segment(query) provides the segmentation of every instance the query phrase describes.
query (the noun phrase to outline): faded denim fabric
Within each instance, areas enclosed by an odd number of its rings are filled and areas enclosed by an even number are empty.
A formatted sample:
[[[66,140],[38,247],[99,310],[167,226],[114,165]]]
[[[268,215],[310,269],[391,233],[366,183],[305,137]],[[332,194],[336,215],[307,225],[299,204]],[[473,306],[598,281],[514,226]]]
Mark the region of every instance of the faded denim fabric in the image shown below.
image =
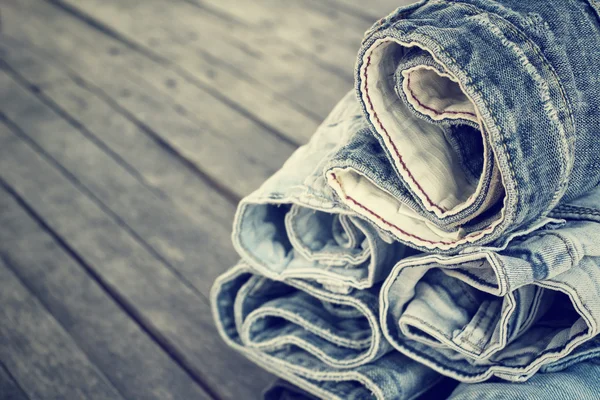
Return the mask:
[[[465,382],[479,382],[494,376],[519,382],[528,379],[542,367],[557,369],[553,362],[587,357],[598,352],[597,343],[591,342],[592,346],[579,346],[600,334],[600,223],[581,214],[578,219],[549,225],[521,236],[514,235],[500,248],[482,247],[468,249],[454,256],[432,254],[412,257],[399,262],[383,285],[381,292],[381,323],[385,336],[398,350],[446,375]],[[600,211],[600,187],[578,200]]]
[[[541,373],[536,375],[527,382],[517,384],[504,382],[490,382],[474,384],[460,384],[448,399],[452,400],[496,400],[500,399],[515,400],[549,399],[554,400],[597,400],[600,383],[600,365],[596,359],[575,365],[560,372],[552,373]]]
[[[598,388],[600,384],[600,364],[597,359],[586,362],[580,363],[562,371],[554,373],[540,373],[524,383],[513,383],[496,380],[489,382],[473,384],[457,384],[452,382],[448,382],[432,388],[426,395],[420,396],[419,400],[433,399],[466,400],[535,400],[540,399],[563,400],[596,400],[598,396]],[[284,381],[279,380],[271,386],[264,396],[264,400],[310,400],[315,399],[312,395]]]
[[[595,135],[600,123],[600,74],[600,25],[594,4],[581,0],[542,1],[430,0],[403,7],[379,21],[366,33],[356,66],[356,93],[345,95],[306,145],[299,148],[277,173],[240,203],[234,222],[233,243],[242,260],[215,282],[210,299],[218,329],[225,341],[257,364],[318,397],[337,399],[413,399],[452,379],[474,385],[460,385],[453,394],[456,398],[475,398],[479,387],[533,399],[539,388],[570,382],[583,363],[600,356],[600,205],[600,142]],[[498,379],[528,383],[522,386],[497,383]],[[584,383],[594,386],[593,376],[585,374]],[[581,389],[582,399],[589,395],[586,387]],[[564,394],[557,385],[551,393]],[[267,392],[274,396],[286,390]]]
[[[436,372],[393,350],[382,336],[377,320],[378,308],[377,296],[370,291],[354,289],[349,295],[332,293],[316,284],[301,280],[274,281],[258,275],[247,264],[241,263],[217,279],[211,294],[211,302],[218,330],[228,344],[265,369],[322,398],[333,399],[413,399],[437,383],[442,378]]]
[[[255,192],[241,201],[234,223],[233,244],[242,258],[241,263],[219,278],[213,287],[211,302],[218,330],[227,343],[264,368],[322,398],[343,399],[412,399],[442,379],[439,374],[394,350],[383,336],[379,323],[379,293],[382,282],[398,260],[414,251],[395,241],[368,221],[354,214],[338,200],[327,184],[322,168],[356,131],[368,128],[355,98],[351,92],[338,105],[320,127],[308,144],[297,150],[281,169]]]
[[[256,191],[241,201],[234,221],[233,244],[239,255],[259,273],[272,279],[304,278],[317,280],[335,290],[343,292],[352,287],[361,289],[370,287],[386,278],[392,266],[406,251],[405,246],[395,241],[388,235],[363,218],[357,216],[336,197],[324,178],[323,167],[356,132],[368,128],[354,96],[350,92],[335,108],[319,128],[308,144],[298,149],[278,172],[270,178]]]
[[[600,103],[597,93],[600,82],[600,32],[596,4],[580,0],[524,1],[462,0],[458,1],[430,0],[403,7],[377,22],[367,33],[360,50],[356,70],[356,88],[361,105],[385,157],[359,166],[341,163],[329,165],[328,181],[349,207],[398,239],[426,251],[452,253],[472,245],[482,245],[543,222],[553,208],[569,203],[597,185],[600,180],[600,143],[597,139]],[[394,178],[384,181],[378,178],[378,174]]]

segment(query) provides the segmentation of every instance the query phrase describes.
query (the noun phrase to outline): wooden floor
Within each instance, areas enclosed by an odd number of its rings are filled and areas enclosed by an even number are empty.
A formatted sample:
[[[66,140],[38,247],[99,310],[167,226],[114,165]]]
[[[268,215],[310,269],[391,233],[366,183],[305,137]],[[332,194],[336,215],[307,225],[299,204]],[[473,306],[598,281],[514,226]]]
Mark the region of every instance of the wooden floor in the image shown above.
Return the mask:
[[[2,31],[0,39],[0,399],[253,399],[275,379],[227,348],[216,334],[207,298],[213,279],[237,261],[229,239],[235,204],[279,168],[296,147],[305,142],[340,97],[352,87],[354,59],[364,30],[403,0],[47,0],[0,0]]]

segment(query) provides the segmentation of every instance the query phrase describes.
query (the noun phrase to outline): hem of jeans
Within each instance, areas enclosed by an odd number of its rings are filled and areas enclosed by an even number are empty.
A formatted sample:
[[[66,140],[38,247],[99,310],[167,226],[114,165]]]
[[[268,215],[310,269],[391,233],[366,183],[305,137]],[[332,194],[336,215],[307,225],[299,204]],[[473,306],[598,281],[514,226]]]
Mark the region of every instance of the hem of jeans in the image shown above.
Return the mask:
[[[339,393],[324,390],[319,387],[292,373],[276,366],[278,360],[270,356],[272,362],[264,361],[260,353],[250,351],[243,346],[228,335],[221,323],[221,316],[218,303],[218,297],[222,283],[233,277],[238,276],[245,273],[252,274],[250,268],[242,263],[238,264],[218,277],[211,289],[210,296],[211,309],[217,330],[222,339],[227,345],[240,353],[260,367],[273,374],[291,382],[311,393],[323,398],[330,398],[333,400],[345,400]]]
[[[350,264],[351,267],[358,267],[369,258],[370,252],[368,248],[361,251],[356,255],[341,252],[337,253],[333,252],[315,251],[309,249],[296,233],[297,231],[297,223],[294,218],[299,214],[299,207],[305,207],[297,204],[293,204],[290,210],[286,215],[284,219],[285,226],[294,234],[288,233],[288,238],[295,250],[309,260],[325,264],[329,262],[334,263],[342,262],[339,264],[334,264],[339,266]]]
[[[483,235],[481,237],[489,236],[488,241],[494,240],[512,224],[517,215],[517,200],[519,197],[518,188],[516,184],[514,172],[513,162],[508,151],[506,141],[500,141],[503,151],[503,156],[500,160],[499,166],[501,173],[502,184],[505,189],[505,196],[501,213],[502,215],[497,226],[490,232]],[[481,94],[477,88],[470,84],[473,80],[464,70],[462,73],[469,84],[470,89],[476,94],[478,101],[472,100],[475,105],[476,111],[482,108],[486,109],[487,119],[480,116],[484,126],[489,125],[486,130],[490,133],[491,137],[496,139],[501,138],[498,128],[499,125],[495,116],[487,101]],[[443,65],[449,64],[460,70],[459,65],[454,58],[431,37],[422,33],[420,34],[410,34],[412,41],[428,48],[432,46],[448,60],[448,63],[440,63]],[[369,48],[373,46],[373,42],[381,39],[373,38],[374,32],[369,38],[363,42],[363,47],[367,42],[371,41]],[[432,51],[432,56],[439,64],[441,60]],[[358,71],[364,62],[364,59],[359,58]],[[360,82],[356,89],[359,94],[361,93]],[[462,84],[459,78],[459,84],[465,93],[467,93]],[[457,243],[455,247],[460,246],[462,243]],[[506,172],[508,172],[508,176],[504,176]]]
[[[508,29],[530,45],[535,55],[539,57],[541,63],[554,78],[556,83],[556,87],[564,104],[557,107],[564,107],[566,111],[571,131],[574,132],[575,128],[575,123],[571,104],[568,96],[566,96],[562,81],[551,63],[547,59],[538,45],[516,26],[501,15],[497,14],[492,14],[498,19],[503,21]],[[565,160],[570,161],[566,163],[566,168],[562,176],[564,177],[558,186],[551,201],[541,215],[547,215],[557,204],[562,196],[568,188],[569,179],[568,178],[573,168],[575,161],[573,157],[569,157],[569,151],[574,152],[573,136],[568,135],[569,130],[565,129],[561,137],[564,149],[563,153]],[[484,23],[491,31],[495,35],[502,41],[507,41],[501,30],[488,19]],[[472,4],[461,1],[457,1],[462,5],[481,13],[486,11]],[[447,0],[438,0],[451,6],[455,2],[451,3]],[[556,106],[552,105],[555,110]]]
[[[219,290],[222,284],[232,277],[238,276],[245,273],[252,274],[251,269],[242,262],[238,264],[225,273],[218,277],[211,289],[210,297],[210,301],[213,317],[219,334],[225,343],[265,370],[289,381],[306,390],[311,393],[324,398],[330,398],[333,400],[344,400],[344,394],[338,391],[324,390],[308,381],[300,376],[296,375],[288,367],[288,363],[275,357],[269,356],[259,352],[248,349],[228,335],[221,323],[221,315],[218,307],[218,300]],[[383,396],[379,396],[377,400],[385,400]]]
[[[579,346],[595,336],[597,330],[589,323],[590,319],[579,311],[579,315],[586,321],[587,329],[574,335],[561,346],[541,351],[535,359],[526,365],[518,367],[512,367],[496,365],[490,366],[480,373],[470,373],[454,370],[445,366],[438,360],[418,350],[412,349],[402,345],[401,341],[394,337],[389,328],[387,315],[390,304],[382,297],[380,312],[380,324],[384,336],[396,350],[442,374],[463,382],[472,383],[481,382],[493,376],[517,382],[525,381],[535,374],[543,366],[567,356]],[[579,309],[578,302],[573,297],[570,288],[565,289],[561,282],[548,281],[543,283],[534,283],[540,286],[561,291],[569,296],[576,310]]]
[[[475,360],[483,360],[492,356],[506,346],[508,338],[507,329],[510,316],[515,307],[515,302],[511,295],[505,296],[509,303],[509,308],[506,310],[502,310],[502,314],[499,318],[497,324],[492,331],[500,330],[498,341],[489,346],[489,344],[493,337],[493,332],[491,332],[484,345],[471,342],[470,337],[483,320],[484,316],[480,316],[473,324],[469,323],[461,329],[461,334],[467,334],[465,339],[445,334],[433,325],[428,323],[417,317],[411,316],[404,316],[400,317],[414,320],[423,324],[439,334],[444,339],[438,338],[440,344],[445,345],[447,349]],[[398,331],[410,340],[419,341],[403,333],[401,327]],[[431,331],[426,333],[435,337]],[[485,315],[485,319],[489,319],[487,315]],[[491,303],[486,311],[492,306]],[[469,348],[463,347],[467,344]],[[503,305],[505,299],[503,298]],[[423,343],[428,346],[431,345]]]
[[[311,267],[295,269],[293,273],[286,273],[285,268],[282,272],[277,272],[271,269],[260,259],[255,256],[246,246],[241,239],[239,233],[246,217],[246,208],[257,204],[242,202],[238,207],[234,222],[234,228],[232,234],[232,241],[234,248],[237,252],[255,271],[268,278],[273,280],[280,281],[287,279],[315,279],[319,278],[326,279],[348,285],[359,290],[370,288],[373,284],[374,274],[373,268],[368,268],[367,277],[358,279],[345,277],[339,274],[333,273],[325,269],[320,269]],[[281,202],[281,204],[288,204],[288,202]]]
[[[408,175],[418,191],[412,188],[415,193],[427,210],[434,213],[438,218],[446,218],[454,216],[467,209],[480,197],[484,195],[483,191],[483,175],[479,177],[475,192],[468,201],[458,205],[451,210],[443,209],[432,201],[424,190],[413,176],[405,162],[403,161],[398,149],[376,112],[368,91],[368,70],[371,64],[372,53],[379,47],[388,42],[393,42],[400,45],[415,44],[422,48],[429,49],[424,45],[416,42],[404,43],[397,39],[393,38],[382,38],[373,43],[361,57],[367,56],[366,65],[365,63],[359,68],[359,73],[363,73],[361,80],[361,87],[359,91],[363,104],[370,106],[370,110],[367,110],[367,116],[373,115],[379,126],[385,135],[382,135],[376,123],[372,123],[375,129],[388,145],[387,148],[391,147],[394,151],[395,155],[391,152],[390,153],[397,167],[402,167],[402,170]],[[479,120],[480,132],[482,136],[485,129],[480,116],[477,112],[474,116]],[[484,155],[492,151],[487,140],[483,139],[484,148]],[[464,90],[463,86],[457,79],[451,79],[457,82],[465,94],[476,108],[474,109],[478,112],[475,104]],[[489,164],[488,158],[484,156],[484,163]],[[484,170],[488,170],[490,166],[484,164]],[[436,61],[442,65],[436,58],[434,54],[430,52]],[[404,174],[401,173],[402,177],[406,181]],[[367,101],[363,100],[366,95]],[[404,86],[407,83],[405,78]]]
[[[245,273],[252,274],[251,268],[242,262],[218,277],[211,289],[210,300],[213,317],[216,323],[218,333],[225,342],[231,347],[262,368],[273,374],[289,381],[308,392],[320,397],[335,400],[344,400],[347,394],[337,391],[325,390],[306,380],[311,379],[317,381],[355,381],[362,385],[375,396],[377,400],[387,400],[379,387],[369,378],[353,371],[321,372],[316,373],[300,366],[296,366],[290,363],[269,355],[248,349],[230,337],[224,329],[220,322],[221,321],[218,300],[219,291],[223,283],[231,278]],[[413,400],[437,384],[443,377],[439,377],[431,382],[409,397],[408,400]]]
[[[296,318],[288,311],[284,311],[270,307],[262,307],[258,310],[255,310],[248,315],[244,324],[252,323],[256,320],[263,318],[276,317],[284,318],[291,322],[300,326],[304,329],[324,340],[328,340],[337,346],[347,348],[351,350],[361,351],[362,350],[367,351],[371,347],[372,338],[356,340],[357,344],[352,344],[350,339],[340,337],[340,336],[329,335],[328,332],[320,328],[308,328],[304,326],[311,323],[304,324],[301,322],[309,322],[304,319]],[[294,336],[292,335],[286,335],[257,342],[249,338],[249,328],[243,328],[244,343],[248,343],[249,347],[260,349],[275,348],[283,347],[281,343],[277,343],[279,338],[283,337]],[[266,314],[270,311],[274,311],[274,314]],[[251,317],[253,321],[246,321]],[[370,336],[374,336],[371,332]]]

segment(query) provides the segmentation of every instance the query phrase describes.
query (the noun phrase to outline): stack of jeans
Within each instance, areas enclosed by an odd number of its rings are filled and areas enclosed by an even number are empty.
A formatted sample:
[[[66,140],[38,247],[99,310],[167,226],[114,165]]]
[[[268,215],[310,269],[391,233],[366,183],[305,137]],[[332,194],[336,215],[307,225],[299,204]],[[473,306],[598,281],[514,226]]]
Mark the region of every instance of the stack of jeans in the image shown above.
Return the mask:
[[[600,195],[600,29],[598,3],[579,0],[459,0],[429,0],[401,8],[376,23],[365,35],[356,65],[356,89],[341,100],[307,144],[296,151],[276,174],[240,203],[234,224],[233,243],[242,261],[218,279],[212,290],[212,305],[219,332],[228,343],[262,367],[318,397],[337,399],[412,399],[450,378],[464,383],[453,392],[455,398],[477,398],[481,386],[504,392],[505,383],[477,383],[485,381],[533,382],[522,390],[551,385],[554,378],[581,374],[581,361],[598,369],[593,360],[600,351]],[[581,382],[599,385],[593,374]]]

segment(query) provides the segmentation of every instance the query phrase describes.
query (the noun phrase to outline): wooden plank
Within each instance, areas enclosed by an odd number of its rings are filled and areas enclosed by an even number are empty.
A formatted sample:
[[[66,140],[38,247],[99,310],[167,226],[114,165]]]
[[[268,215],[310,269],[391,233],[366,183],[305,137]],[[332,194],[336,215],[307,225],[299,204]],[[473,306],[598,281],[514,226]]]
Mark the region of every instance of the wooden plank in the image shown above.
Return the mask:
[[[178,207],[194,218],[203,215],[210,215],[230,227],[235,209],[233,203],[225,199],[192,167],[170,152],[150,137],[143,127],[133,119],[127,118],[118,105],[112,104],[90,88],[81,80],[75,80],[64,70],[59,68],[23,47],[19,48],[7,38],[0,38],[0,50],[6,55],[4,59],[28,84],[36,86],[39,90],[38,96],[53,106],[55,110],[60,110],[89,132],[88,136],[102,148],[127,164],[134,175],[139,175],[139,180],[156,191],[163,197],[171,199]]]
[[[147,248],[108,215],[100,206],[85,195],[70,181],[8,129],[5,124],[0,129],[0,175],[12,194],[20,199],[31,210],[35,210],[36,215],[71,252],[77,255],[88,270],[120,303],[133,316],[159,341],[182,366],[206,383],[207,387],[220,398],[256,398],[268,382],[272,380],[271,376],[242,358],[222,342],[216,332],[207,300],[191,287],[183,283],[176,274],[149,252]]]
[[[0,398],[4,400],[30,400],[23,391],[18,384],[13,378],[5,367],[0,362]]]
[[[22,389],[32,398],[57,399],[100,399],[113,400],[122,398],[118,392],[77,346],[69,336],[35,298],[26,289],[0,259],[0,318],[1,322],[0,327],[0,357],[6,367]]]
[[[325,68],[335,72],[349,80],[353,80],[352,68],[356,59],[356,52],[360,43],[361,33],[368,24],[358,18],[338,13],[335,9],[329,8],[328,13],[316,12],[303,4],[298,5],[296,1],[279,2],[272,4],[262,4],[258,1],[244,3],[243,7],[228,0],[221,1],[215,0],[180,0],[194,5],[223,24],[231,24],[238,27],[242,26],[250,30],[258,37],[262,37],[262,41],[279,41],[286,44],[294,52],[310,58],[316,63]],[[356,24],[356,29],[345,30],[345,25],[352,26]],[[342,33],[332,29],[333,26],[341,27]]]
[[[284,1],[260,0],[244,3],[243,8],[233,0],[181,0],[195,5],[201,10],[215,17],[223,23],[229,22],[234,26],[244,26],[253,32],[256,37],[263,37],[262,41],[245,41],[247,45],[264,41],[279,41],[285,44],[295,52],[312,59],[317,63],[336,72],[350,81],[354,80],[353,69],[363,33],[371,23],[355,16],[340,12],[334,7],[329,7],[321,1],[309,2],[302,0]]]
[[[416,2],[415,0],[370,0],[367,6],[363,0],[325,0],[339,10],[354,16],[364,19],[365,21],[374,22],[379,19],[385,17],[399,7]],[[314,2],[319,0],[308,0]]]
[[[162,0],[150,0],[142,2],[126,2],[115,0],[65,0],[68,4],[105,25],[110,27],[137,44],[157,53],[193,73],[202,69],[207,56],[218,61],[222,68],[229,69],[239,77],[248,77],[265,89],[281,95],[315,116],[315,120],[322,120],[339,100],[352,86],[352,76],[353,60],[346,65],[347,75],[343,77],[322,68],[310,59],[295,52],[293,47],[275,37],[238,24],[221,22],[199,8],[184,2],[166,2]],[[220,86],[215,86],[214,90],[221,90]],[[177,21],[176,26],[171,21]]]
[[[291,43],[295,43],[302,48],[316,54],[321,50],[325,53],[337,45],[356,53],[364,32],[363,28],[369,24],[363,20],[347,14],[341,13],[335,8],[321,2],[321,6],[302,0],[279,1],[275,0],[256,0],[242,6],[234,0],[185,0],[196,4],[208,10],[213,10],[247,24],[259,32],[263,31],[273,36],[282,38]],[[316,47],[319,43],[322,47]]]
[[[29,0],[14,2],[9,0],[4,10],[7,17],[6,33],[19,39],[22,44],[32,43],[39,49],[43,49],[62,64],[74,69],[152,131],[164,142],[168,144],[187,159],[192,161],[211,178],[230,189],[237,196],[242,196],[253,190],[277,169],[291,153],[295,147],[266,134],[264,127],[232,110],[229,106],[217,101],[192,84],[188,84],[176,73],[132,51],[120,42],[92,30],[86,25],[44,2]]]
[[[283,97],[275,95],[263,87],[258,86],[226,68],[222,68],[223,64],[210,57],[205,58],[203,63],[196,64],[198,68],[193,73],[146,47],[140,46],[99,21],[64,2],[59,0],[49,0],[56,8],[54,14],[61,10],[63,15],[69,15],[105,36],[115,39],[127,47],[156,61],[162,68],[175,73],[184,82],[175,82],[175,87],[171,81],[162,80],[158,82],[160,86],[167,88],[169,92],[175,92],[187,84],[203,89],[207,93],[205,101],[196,104],[196,110],[211,111],[212,103],[215,99],[238,111],[241,115],[261,123],[264,129],[269,129],[272,133],[293,141],[295,132],[306,128],[309,123],[316,126],[317,122],[296,108]],[[28,12],[40,13],[44,16],[54,13],[49,10],[38,9],[37,0],[27,0]],[[126,54],[130,58],[136,55]],[[31,1],[33,10],[29,9]],[[78,30],[84,28],[79,24]],[[166,76],[166,72],[162,71],[162,75]],[[121,52],[119,57],[124,58]]]
[[[135,234],[163,260],[207,297],[214,279],[238,260],[230,242],[230,227],[208,214],[196,214],[193,219],[179,210],[170,202],[160,198],[142,184],[85,136],[85,128],[76,129],[32,93],[24,89],[5,72],[0,69],[0,98],[11,100],[2,104],[2,114],[19,128],[14,132],[33,146],[43,156],[86,191],[101,205],[120,218],[124,227]]]
[[[27,289],[34,294],[91,360],[125,398],[133,398],[143,400],[206,399],[210,398],[193,379],[172,360],[119,306],[92,277],[86,274],[84,267],[80,265],[37,223],[27,213],[6,191],[0,189],[0,256]],[[7,399],[0,388],[0,398]]]

